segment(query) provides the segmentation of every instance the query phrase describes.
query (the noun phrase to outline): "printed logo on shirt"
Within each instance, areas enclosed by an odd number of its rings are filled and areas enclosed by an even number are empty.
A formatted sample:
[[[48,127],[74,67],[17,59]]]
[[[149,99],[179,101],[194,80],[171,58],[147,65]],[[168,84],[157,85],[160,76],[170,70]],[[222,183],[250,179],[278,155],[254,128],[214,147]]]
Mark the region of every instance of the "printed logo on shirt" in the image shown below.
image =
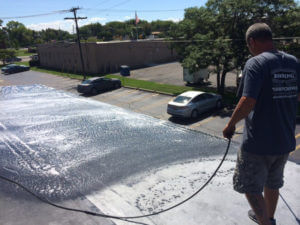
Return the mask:
[[[297,97],[298,90],[296,73],[293,71],[288,71],[290,72],[284,71],[274,71],[272,74],[272,81],[273,87],[272,85],[273,95],[273,99],[284,99]]]

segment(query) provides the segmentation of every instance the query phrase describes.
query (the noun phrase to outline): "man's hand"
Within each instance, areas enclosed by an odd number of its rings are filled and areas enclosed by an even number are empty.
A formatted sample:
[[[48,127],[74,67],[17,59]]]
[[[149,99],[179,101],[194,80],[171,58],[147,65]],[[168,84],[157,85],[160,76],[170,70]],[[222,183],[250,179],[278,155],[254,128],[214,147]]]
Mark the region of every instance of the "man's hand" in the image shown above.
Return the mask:
[[[223,136],[226,138],[231,139],[234,134],[235,130],[235,125],[241,120],[247,117],[250,112],[254,109],[256,102],[256,101],[254,98],[242,96],[239,101],[239,102],[234,111],[231,117],[231,118],[226,126],[223,131]]]
[[[234,127],[236,126],[230,126],[232,125],[227,124],[223,131],[223,136],[228,139],[231,139],[234,134],[236,128]]]

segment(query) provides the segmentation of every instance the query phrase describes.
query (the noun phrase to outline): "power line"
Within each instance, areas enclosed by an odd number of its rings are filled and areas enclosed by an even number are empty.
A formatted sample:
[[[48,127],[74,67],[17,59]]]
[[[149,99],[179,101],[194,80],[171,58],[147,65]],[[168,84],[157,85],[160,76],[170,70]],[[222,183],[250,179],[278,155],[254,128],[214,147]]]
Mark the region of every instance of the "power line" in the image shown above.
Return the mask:
[[[83,10],[94,11],[102,11],[119,12],[133,12],[137,11],[138,12],[149,13],[153,13],[158,12],[156,13],[163,12],[174,12],[183,11],[186,9],[174,9],[158,10],[154,9],[146,10],[138,10],[122,9],[115,9],[105,8],[101,9],[89,8],[83,8]]]
[[[109,9],[104,9],[101,11],[106,11],[111,10],[111,9],[121,5],[123,5],[129,2],[130,1],[132,0],[126,0],[124,1],[123,1],[108,8]]]
[[[98,7],[98,6],[110,1],[112,0],[105,0],[103,1],[102,1],[93,7],[93,8]]]
[[[174,12],[183,11],[186,9],[174,9],[158,10],[154,9],[146,10],[142,10],[118,9],[112,9],[114,8],[123,5],[127,3],[132,0],[126,0],[124,1],[123,1],[110,7],[101,9],[91,8],[80,8],[81,10],[94,11],[102,11],[108,12],[106,11],[115,12],[134,12],[136,11],[146,13],[150,13],[169,12]],[[58,14],[70,13],[70,10],[57,10],[59,11],[48,12],[50,13],[35,14],[19,16],[4,17],[0,17],[1,20],[14,19],[31,18],[36,17],[40,17]],[[103,1],[102,3],[107,2],[110,0],[105,0],[107,1]]]
[[[40,14],[28,15],[20,16],[4,17],[0,17],[1,20],[8,19],[18,19],[25,18],[38,17],[52,15],[57,14],[61,14],[70,12],[70,10],[58,10],[60,11],[55,11],[47,13]]]

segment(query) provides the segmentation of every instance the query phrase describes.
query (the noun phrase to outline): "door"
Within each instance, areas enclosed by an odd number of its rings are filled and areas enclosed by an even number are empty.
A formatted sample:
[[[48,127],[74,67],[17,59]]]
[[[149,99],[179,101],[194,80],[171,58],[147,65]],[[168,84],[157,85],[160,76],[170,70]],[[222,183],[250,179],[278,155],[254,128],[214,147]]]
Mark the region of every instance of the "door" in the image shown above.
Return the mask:
[[[205,93],[207,94],[204,94],[204,95],[207,100],[207,107],[208,109],[212,109],[216,107],[216,99],[213,95],[209,94]]]
[[[103,91],[104,89],[104,83],[103,79],[98,79],[100,80],[96,80],[94,84],[97,90],[99,91]]]
[[[196,106],[197,109],[199,113],[201,113],[205,112],[208,108],[207,101],[206,97],[202,94],[203,95],[200,95],[194,98],[192,101]]]

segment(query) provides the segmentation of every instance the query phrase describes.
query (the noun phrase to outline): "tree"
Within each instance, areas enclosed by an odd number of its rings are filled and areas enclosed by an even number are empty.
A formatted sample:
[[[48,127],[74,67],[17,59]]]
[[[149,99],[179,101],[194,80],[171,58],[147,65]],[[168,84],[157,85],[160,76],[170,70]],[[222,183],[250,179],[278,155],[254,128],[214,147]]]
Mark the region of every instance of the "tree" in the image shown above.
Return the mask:
[[[6,29],[2,27],[2,20],[0,20],[0,28],[1,26],[0,33],[0,49],[5,49],[8,45],[8,34],[6,30],[4,30]]]
[[[9,34],[9,35],[11,46],[12,47],[16,48],[28,46],[32,41],[32,31],[26,28],[23,24],[16,21],[11,21],[6,24],[6,28]]]
[[[150,25],[151,25],[151,30],[152,32],[154,31],[158,31],[162,33],[159,36],[163,38],[163,37],[167,37],[169,36],[170,28],[175,24],[174,22],[169,20],[170,21],[155,20],[157,21],[152,21]]]
[[[173,45],[181,56],[181,61],[183,66],[189,68],[189,70],[194,71],[198,68],[210,65],[214,66],[217,77],[218,92],[223,94],[225,89],[225,79],[228,72],[234,69],[240,69],[244,64],[249,54],[245,41],[245,33],[247,28],[255,22],[265,21],[270,24],[273,29],[275,35],[280,29],[275,25],[275,21],[282,17],[289,18],[289,15],[296,6],[294,0],[285,0],[267,1],[255,0],[251,1],[243,0],[208,0],[205,7],[197,8],[192,8],[186,9],[184,19],[171,33],[174,38],[188,40],[189,42],[183,44],[181,43]]]
[[[16,52],[14,50],[4,49],[0,49],[0,59],[3,63],[4,66],[5,64],[7,59],[9,59],[15,57]]]
[[[36,34],[36,36],[41,38],[44,42],[57,41],[61,41],[71,39],[72,36],[66,31],[53,29],[49,28],[48,29],[40,31],[40,32]]]

